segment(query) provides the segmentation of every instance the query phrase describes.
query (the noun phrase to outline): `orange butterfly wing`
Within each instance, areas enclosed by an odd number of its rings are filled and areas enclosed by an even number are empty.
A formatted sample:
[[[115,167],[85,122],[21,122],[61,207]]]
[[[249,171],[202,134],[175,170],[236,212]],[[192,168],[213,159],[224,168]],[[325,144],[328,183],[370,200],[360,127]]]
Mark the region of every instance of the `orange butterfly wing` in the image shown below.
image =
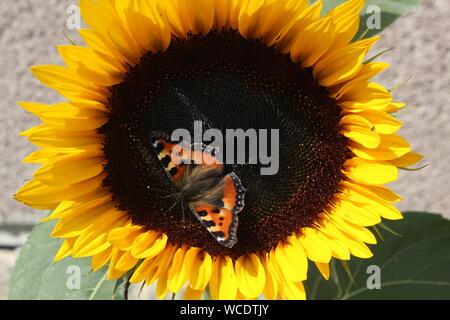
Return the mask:
[[[220,208],[212,206],[205,204],[197,206],[191,205],[190,207],[191,209],[203,225],[219,243],[227,247],[231,248],[237,241],[236,232],[237,232],[238,220],[237,215],[233,214],[231,211],[224,208]]]
[[[242,209],[244,205],[244,200],[245,190],[236,174],[232,172],[223,178],[223,189],[220,203],[211,204],[209,203],[199,201],[190,205],[190,208],[201,222],[218,242],[223,245],[230,248],[237,243],[238,214]]]

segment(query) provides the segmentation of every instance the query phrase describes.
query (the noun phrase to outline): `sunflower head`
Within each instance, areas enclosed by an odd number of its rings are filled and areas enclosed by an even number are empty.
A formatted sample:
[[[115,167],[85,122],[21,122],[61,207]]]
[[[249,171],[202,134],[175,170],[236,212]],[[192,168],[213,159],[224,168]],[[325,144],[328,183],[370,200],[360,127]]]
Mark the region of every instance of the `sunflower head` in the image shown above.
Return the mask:
[[[392,204],[401,198],[383,185],[397,179],[398,168],[412,165],[422,159],[397,132],[403,124],[390,114],[402,108],[405,104],[393,102],[391,92],[369,80],[389,66],[383,62],[364,63],[365,56],[378,37],[354,41],[364,0],[349,0],[321,17],[322,0],[311,5],[305,0],[141,0],[80,0],[81,13],[89,29],[79,30],[87,46],[58,46],[66,66],[41,66],[31,68],[37,78],[63,95],[69,101],[59,104],[19,103],[22,107],[38,116],[44,123],[22,134],[41,149],[27,157],[24,161],[43,164],[31,180],[16,193],[15,199],[38,209],[54,210],[47,219],[59,220],[51,236],[65,239],[55,259],[91,256],[94,271],[109,263],[108,279],[117,279],[132,269],[131,282],[157,283],[157,294],[160,299],[185,287],[185,298],[199,298],[207,287],[213,299],[254,299],[262,294],[269,299],[302,299],[306,296],[302,283],[307,277],[308,259],[314,262],[325,278],[329,278],[329,263],[332,257],[346,261],[352,256],[367,258],[373,256],[366,244],[376,244],[376,239],[367,228],[387,219],[401,219],[402,215]],[[244,151],[223,147],[219,164],[175,164],[169,155],[174,145],[167,136],[181,128],[195,136],[200,122],[202,134],[212,130],[221,133],[227,143],[236,141],[231,131],[244,133]],[[272,165],[271,174],[261,174]],[[205,154],[207,148],[203,144],[200,153]]]

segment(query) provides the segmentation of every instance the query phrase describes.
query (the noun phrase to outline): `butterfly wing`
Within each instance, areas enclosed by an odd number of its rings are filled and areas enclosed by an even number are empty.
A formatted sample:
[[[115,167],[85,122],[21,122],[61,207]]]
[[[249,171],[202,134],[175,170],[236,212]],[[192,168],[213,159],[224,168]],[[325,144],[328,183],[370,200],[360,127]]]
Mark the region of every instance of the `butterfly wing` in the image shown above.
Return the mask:
[[[235,214],[239,213],[243,209],[245,202],[244,204],[244,199],[246,190],[243,186],[239,177],[233,172],[231,172],[225,176],[223,181],[224,183],[223,199],[222,200],[224,203],[224,207],[230,211]]]
[[[224,176],[221,182],[221,187],[216,189],[199,201],[194,202],[189,205],[195,215],[215,239],[222,245],[229,248],[233,247],[237,242],[238,213],[241,211],[244,205],[244,198],[246,190],[244,189],[240,180],[234,172]]]
[[[216,240],[222,245],[226,247],[231,248],[237,241],[236,232],[237,234],[238,220],[237,215],[232,213],[230,210],[213,206],[207,203],[198,202],[194,204],[190,204],[190,207],[195,216],[199,219],[202,224]]]
[[[152,145],[165,171],[174,182],[176,186],[180,189],[185,185],[193,180],[201,180],[205,177],[218,176],[222,174],[224,166],[222,162],[218,160],[215,153],[215,149],[201,144],[194,144],[190,145],[183,142],[173,142],[167,134],[160,132],[152,132],[151,137]]]
[[[215,239],[223,246],[230,248],[237,242],[238,214],[244,206],[245,190],[238,176],[233,172],[221,177],[224,169],[223,163],[218,159],[214,149],[204,145],[190,145],[170,141],[170,137],[163,133],[153,133],[151,136],[152,144],[163,167],[176,186],[187,197],[190,209]]]

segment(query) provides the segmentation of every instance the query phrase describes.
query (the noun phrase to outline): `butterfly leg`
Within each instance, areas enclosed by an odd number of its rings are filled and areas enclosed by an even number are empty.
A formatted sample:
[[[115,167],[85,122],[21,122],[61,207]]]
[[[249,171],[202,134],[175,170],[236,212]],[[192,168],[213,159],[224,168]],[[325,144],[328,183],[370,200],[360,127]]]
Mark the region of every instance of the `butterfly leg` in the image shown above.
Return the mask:
[[[181,206],[182,214],[183,228],[186,228],[186,223],[184,200],[180,193],[174,193],[174,194],[166,196],[165,198],[174,197],[172,196],[177,196],[176,200],[167,211],[171,211],[177,204],[180,204]],[[192,227],[191,226],[191,221],[190,221],[188,226],[187,227],[188,228]]]
[[[171,211],[179,202],[179,200],[176,200],[173,204],[167,211]]]

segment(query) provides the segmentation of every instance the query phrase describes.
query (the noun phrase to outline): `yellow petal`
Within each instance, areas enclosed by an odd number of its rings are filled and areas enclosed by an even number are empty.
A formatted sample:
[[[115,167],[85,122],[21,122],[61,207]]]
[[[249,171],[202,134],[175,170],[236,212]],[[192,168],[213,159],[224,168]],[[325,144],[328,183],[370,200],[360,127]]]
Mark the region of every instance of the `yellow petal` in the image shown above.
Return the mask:
[[[126,253],[123,251],[118,250],[120,249],[114,248],[113,248],[107,276],[107,280],[115,280],[121,278],[126,272],[127,271],[122,271],[115,268],[117,261]]]
[[[264,0],[244,0],[241,9],[238,22],[238,29],[240,34],[246,38],[249,39],[256,37],[256,35],[258,24],[261,19],[261,14],[263,6],[265,5]]]
[[[155,261],[155,260],[154,256],[150,258],[144,259],[141,264],[137,267],[130,279],[129,282],[132,283],[137,283],[142,282],[145,278],[149,268],[151,268]],[[117,250],[119,249],[114,249]]]
[[[309,5],[309,0],[288,0],[285,6],[287,10],[291,10],[296,12],[299,13],[303,12]]]
[[[299,34],[309,25],[314,22],[318,20],[323,4],[323,0],[318,0],[312,5],[307,8],[300,13],[296,20],[294,20],[290,26],[288,25],[284,32],[280,36],[280,38],[275,41],[275,46],[283,53],[289,53],[292,49],[293,44],[295,43]]]
[[[183,13],[190,15],[191,26],[191,30],[194,34],[198,33],[207,34],[211,31],[214,21],[214,5],[213,1],[209,0],[199,0],[195,1],[187,1],[188,6],[187,10]]]
[[[142,234],[143,227],[141,226],[131,225],[129,226],[117,228],[113,230],[109,233],[108,240],[112,245],[124,251],[130,250],[136,237]]]
[[[39,125],[34,127],[33,127],[18,134],[20,136],[28,137],[36,132],[37,132],[42,129],[47,128],[49,127],[45,125]]]
[[[95,130],[102,126],[107,120],[107,113],[91,108],[90,105],[73,103],[60,103],[41,110],[38,115],[43,122],[53,128],[78,131],[84,131]]]
[[[322,275],[325,279],[326,280],[328,280],[330,276],[330,268],[329,263],[327,263],[315,262],[317,268]]]
[[[111,42],[107,39],[108,35],[102,35],[93,30],[89,29],[80,29],[79,33],[81,37],[84,41],[99,57],[123,72],[127,72],[127,59],[121,55],[119,51],[115,49]]]
[[[82,17],[86,24],[93,30],[106,37],[114,48],[114,50],[118,52],[127,59],[128,64],[132,66],[138,63],[141,55],[138,44],[130,34],[126,27],[126,22],[121,20],[112,1],[106,0],[93,1],[89,0],[80,0],[79,3]]]
[[[342,134],[348,138],[362,145],[367,148],[373,149],[378,147],[380,145],[381,139],[378,133],[375,131],[373,126],[368,120],[361,116],[355,115],[347,115],[340,120],[340,124],[343,130]]]
[[[35,209],[42,210],[54,210],[59,204],[58,202],[50,203],[42,203],[29,201],[25,202],[14,197],[14,199],[31,207]]]
[[[280,242],[276,248],[274,252],[274,257],[280,269],[284,271],[285,277],[289,279],[294,282],[299,282],[307,279],[307,275],[308,265],[307,256],[304,249],[294,237],[289,236],[286,243]]]
[[[344,190],[342,195],[349,199],[356,205],[361,208],[367,210],[365,211],[371,212],[375,215],[380,215],[384,218],[394,220],[402,219],[403,217],[397,208],[378,198],[372,196],[368,193],[356,191],[358,188]]]
[[[331,251],[332,256],[342,260],[350,260],[350,253],[347,246],[345,244],[342,239],[343,237],[342,233],[333,225],[330,218],[325,217],[319,222],[320,228],[318,229],[323,236],[323,240],[327,243]]]
[[[409,143],[404,139],[397,135],[394,134],[390,135],[380,135],[381,139],[381,143],[377,148],[373,149],[369,149],[357,143],[350,143],[349,148],[355,155],[363,159],[370,160],[391,160],[399,158],[408,153],[411,149]]]
[[[393,102],[391,103],[382,110],[389,113],[393,113],[398,111],[404,108],[406,105],[405,103]]]
[[[291,51],[291,59],[295,62],[299,61],[303,67],[309,67],[315,64],[330,47],[334,38],[334,27],[330,18],[326,19],[321,19],[318,21],[311,24],[302,31],[293,45]]]
[[[275,41],[284,35],[286,28],[294,23],[298,14],[296,9],[292,10],[287,7],[291,4],[284,2],[270,1],[266,1],[265,5],[261,8],[260,17],[265,17],[256,21],[257,24],[256,29],[253,35],[253,38],[260,38],[268,46],[274,45]],[[304,1],[297,1],[297,4],[301,6],[306,2]]]
[[[343,82],[357,74],[361,68],[365,53],[365,48],[346,46],[335,51],[328,56],[319,61],[314,67],[314,78],[318,80],[320,85],[325,86],[331,86]]]
[[[58,221],[51,235],[54,237],[63,238],[76,237],[93,224],[95,224],[98,219],[103,219],[101,218],[110,213],[108,212],[113,209],[114,205],[111,203],[105,203],[105,204],[90,208],[89,210],[81,210],[69,216],[63,218]]]
[[[61,155],[61,153],[51,151],[43,149],[35,151],[26,157],[22,162],[27,163],[42,164],[52,160],[57,157]]]
[[[392,191],[388,188],[384,186],[373,186],[356,184],[349,181],[340,182],[345,186],[358,192],[372,197],[389,203],[393,203],[398,202],[402,199],[399,195]]]
[[[302,245],[305,250],[307,255],[310,260],[319,262],[328,263],[331,258],[331,251],[329,247],[325,241],[319,236],[318,231],[312,228],[301,228],[301,234],[297,235],[298,242]]]
[[[159,51],[165,51],[169,45],[171,40],[170,28],[165,16],[166,15],[159,14],[157,4],[156,2],[142,1],[133,1],[134,9],[126,9],[126,19],[130,32],[144,51],[150,51],[156,53]]]
[[[348,0],[350,1],[346,1],[338,6],[329,11],[326,15],[327,16],[334,17],[336,18],[349,16],[360,12],[364,4],[364,0]]]
[[[242,7],[244,2],[241,0],[230,0],[230,8],[229,13],[228,26],[232,28],[237,30],[238,28],[238,23],[241,10]]]
[[[110,93],[104,88],[99,87],[88,81],[82,79],[73,71],[63,66],[49,65],[44,65],[40,66],[34,66],[30,68],[35,77],[45,85],[55,90],[70,101],[83,102],[91,100],[103,103],[107,103],[107,99]]]
[[[185,271],[183,267],[184,260],[187,250],[188,249],[184,246],[177,249],[173,257],[172,263],[168,271],[168,275],[167,286],[170,291],[175,293],[180,291],[183,286],[187,280]]]
[[[282,284],[282,292],[284,297],[290,300],[305,300],[306,298],[306,293],[303,285],[302,282],[283,281]]]
[[[129,251],[125,251],[125,252],[117,261],[116,266],[115,264],[115,269],[120,271],[124,271],[126,272],[131,269],[137,264],[138,261],[139,260],[134,257],[133,257]]]
[[[413,152],[409,152],[401,157],[390,161],[392,164],[398,167],[402,167],[403,168],[411,166],[417,163],[423,159],[423,156],[417,153]]]
[[[376,239],[372,233],[368,229],[364,227],[345,220],[338,215],[332,215],[331,219],[334,225],[340,230],[347,233],[353,235],[357,239],[366,243],[373,244],[377,243]]]
[[[58,46],[58,50],[60,54],[67,66],[82,78],[86,80],[94,83],[100,86],[112,86],[123,81],[125,74],[120,70],[116,69],[116,67],[106,62],[97,55],[95,53],[91,48],[76,46],[65,45],[63,46]]]
[[[165,250],[158,255],[154,257],[149,260],[148,257],[145,261],[150,260],[146,267],[145,277],[146,285],[150,285],[159,278],[162,273],[167,271],[170,266],[171,262],[173,261],[173,257],[177,248],[177,247],[172,245],[168,245]]]
[[[265,271],[266,279],[266,284],[264,288],[263,293],[264,297],[269,300],[273,300],[277,299],[278,293],[278,281],[274,273],[277,272],[270,268],[269,263],[268,252],[261,257],[261,261]]]
[[[214,21],[214,29],[215,29],[219,30],[228,25],[229,20],[229,16],[231,8],[232,1],[231,1],[214,0],[214,16],[215,14]]]
[[[92,269],[94,272],[105,266],[107,262],[111,259],[112,251],[113,250],[112,247],[110,247],[105,250],[93,256],[91,262]]]
[[[332,50],[335,50],[349,43],[354,37],[359,28],[360,17],[359,13],[362,8],[364,4],[364,0],[351,0],[344,3],[329,11],[325,16],[332,18],[334,23],[336,26],[336,37],[333,45]]]
[[[344,240],[345,240],[347,244],[352,255],[353,255],[360,258],[370,258],[374,255],[373,254],[369,248],[362,242],[356,239],[352,236],[344,232],[343,233],[345,236]]]
[[[167,237],[165,234],[152,231],[148,231],[143,233],[135,238],[131,252],[135,257],[140,259],[145,258],[153,257],[157,255],[163,251],[166,247],[167,243]]]
[[[92,231],[88,234],[83,234],[83,237],[80,236],[77,240],[78,243],[76,253],[74,250],[73,256],[77,258],[82,257],[88,257],[99,253],[111,246],[107,239],[107,235],[103,233],[98,234]]]
[[[389,183],[397,180],[398,176],[398,168],[388,162],[363,160],[363,159],[356,157],[346,161],[344,171],[345,175],[354,181],[364,184],[373,185],[377,185]]]
[[[264,269],[257,255],[252,253],[253,254],[243,255],[236,261],[235,266],[237,280],[239,291],[245,296],[249,298],[255,298],[260,296],[265,286],[266,278]]]
[[[102,146],[103,137],[98,134],[94,131],[71,131],[55,129],[46,126],[42,126],[35,129],[28,137],[29,141],[37,146],[45,149],[49,151],[65,153],[85,151],[96,151],[101,150]]]
[[[340,99],[343,93],[347,91],[349,87],[356,83],[367,82],[365,81],[369,80],[386,69],[390,66],[388,63],[378,62],[370,62],[372,63],[365,64],[361,67],[360,71],[352,78],[340,84],[328,88],[329,96],[335,99]]]
[[[157,299],[161,300],[165,298],[168,293],[169,290],[168,285],[168,274],[167,270],[163,270],[157,282],[156,290],[155,294],[156,292]]]
[[[54,211],[47,217],[42,220],[42,222],[50,220],[59,219],[64,218],[70,216],[75,216],[83,213],[87,211],[105,204],[111,201],[112,198],[109,190],[104,189],[99,191],[96,190],[81,197],[70,200],[66,200],[62,201]]]
[[[159,4],[163,10],[172,33],[176,36],[180,38],[184,38],[189,31],[190,27],[190,22],[189,17],[185,14],[178,14],[185,11],[179,7],[183,5],[186,6],[185,0],[180,1],[168,0],[166,1],[160,1]]]
[[[54,160],[47,163],[35,172],[34,177],[39,180],[51,186],[64,186],[81,182],[97,176],[103,172],[106,161],[102,155],[99,155],[99,152],[83,152],[85,153],[73,154],[69,154],[65,156],[57,158]]]
[[[354,37],[359,28],[360,19],[360,15],[357,13],[352,15],[340,18],[334,17],[333,21],[336,27],[336,33],[334,41],[330,49],[330,51],[339,49],[348,44]],[[362,2],[361,0],[358,1]]]
[[[74,240],[65,240],[60,247],[54,259],[55,262],[63,259],[66,257],[70,256],[72,253],[72,248]]]
[[[337,17],[333,17],[333,21],[336,27],[336,33],[334,41],[330,49],[330,51],[339,49],[348,44],[354,37],[359,28],[360,18],[360,14],[356,13],[348,16]],[[362,0],[358,0],[356,1],[363,2]]]
[[[33,179],[20,189],[14,196],[15,199],[25,204],[45,204],[47,203],[52,204],[56,202],[60,202],[64,200],[68,200],[80,197],[89,193],[101,187],[105,175],[102,174],[98,176],[82,182],[67,186],[61,187],[56,187],[47,185],[36,179]]]
[[[111,245],[108,241],[108,235],[110,231],[127,223],[128,218],[126,213],[115,210],[109,210],[108,215],[104,215],[101,219],[96,220],[95,225],[91,225],[84,230],[79,236],[74,245],[73,250],[73,257],[80,257],[91,256],[103,251]]]
[[[25,102],[18,102],[18,105],[25,109],[27,111],[33,114],[38,116],[40,112],[48,108],[48,105],[39,103]]]
[[[209,286],[212,299],[217,300],[232,300],[236,298],[237,290],[237,281],[234,269],[233,260],[229,257],[218,257],[213,263],[213,269]]]
[[[339,101],[339,105],[347,111],[384,110],[392,101],[392,96],[385,88],[380,85],[373,82],[363,82],[359,83],[355,83],[348,87],[341,97]]]
[[[381,222],[380,214],[376,212],[370,211],[360,205],[360,203],[354,203],[351,199],[339,196],[339,200],[335,201],[334,213],[335,214],[349,222],[362,226],[371,226],[377,224]],[[333,215],[329,217],[333,219]],[[341,231],[342,234],[342,228]]]
[[[378,133],[386,135],[392,134],[398,131],[401,127],[403,123],[385,112],[371,110],[369,111],[365,111],[356,113],[356,114],[365,118],[371,123],[375,126],[375,129]]]
[[[190,284],[190,287],[196,290],[203,291],[206,287],[211,278],[212,266],[212,259],[210,255],[205,251],[199,248],[192,247],[188,251],[185,256],[184,267],[186,271],[186,277]]]
[[[204,290],[196,290],[189,286],[187,286],[184,293],[183,299],[186,300],[200,300],[204,292]]]

